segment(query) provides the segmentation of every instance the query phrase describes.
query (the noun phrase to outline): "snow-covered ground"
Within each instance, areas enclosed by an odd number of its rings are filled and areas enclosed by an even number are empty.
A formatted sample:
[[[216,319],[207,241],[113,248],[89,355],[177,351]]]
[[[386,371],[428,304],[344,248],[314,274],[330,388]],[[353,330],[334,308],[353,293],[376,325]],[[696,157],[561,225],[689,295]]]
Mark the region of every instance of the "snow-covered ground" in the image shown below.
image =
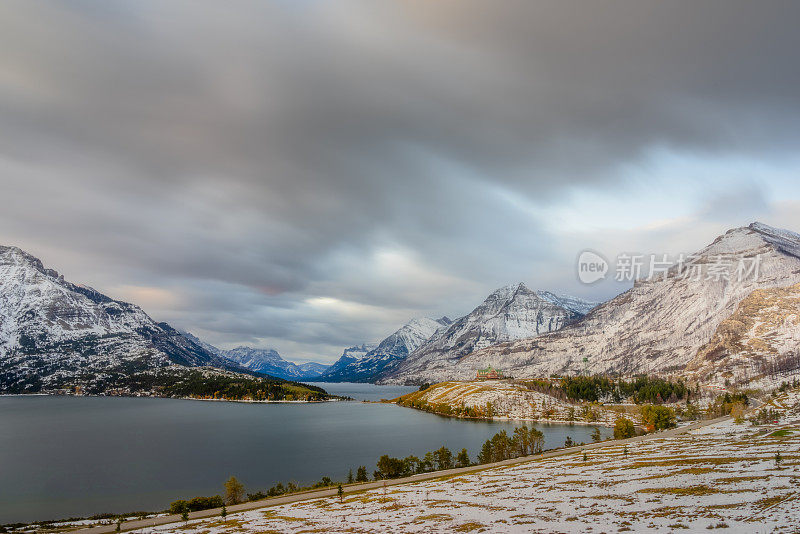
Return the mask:
[[[779,423],[756,427],[750,424],[720,423],[681,435],[631,444],[627,448],[617,445],[587,451],[586,462],[581,452],[453,477],[349,494],[340,502],[338,498],[318,499],[228,515],[227,522],[217,518],[164,526],[139,532],[218,534],[280,532],[436,533],[465,532],[663,532],[719,530],[730,532],[796,532],[800,509],[800,395],[792,393],[773,402],[784,414]],[[782,461],[776,465],[775,453],[781,453]]]

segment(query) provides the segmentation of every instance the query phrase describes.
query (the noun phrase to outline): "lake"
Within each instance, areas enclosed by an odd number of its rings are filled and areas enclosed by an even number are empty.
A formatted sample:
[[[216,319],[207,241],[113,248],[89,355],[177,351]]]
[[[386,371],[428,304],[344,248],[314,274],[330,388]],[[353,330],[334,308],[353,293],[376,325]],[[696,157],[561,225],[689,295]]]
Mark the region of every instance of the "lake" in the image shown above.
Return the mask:
[[[314,404],[258,404],[147,398],[11,396],[0,397],[0,524],[97,514],[163,510],[175,499],[222,493],[222,483],[233,474],[251,491],[265,490],[279,481],[307,485],[325,476],[344,481],[350,468],[366,465],[371,475],[379,455],[418,456],[445,445],[455,452],[466,446],[473,461],[483,442],[501,429],[512,430],[514,423],[459,420],[386,404],[355,402],[337,402]],[[411,389],[391,386],[323,384],[330,392],[362,399],[392,398]],[[545,434],[547,447],[562,446],[567,435],[577,442],[589,442],[593,427],[549,425],[537,425]]]

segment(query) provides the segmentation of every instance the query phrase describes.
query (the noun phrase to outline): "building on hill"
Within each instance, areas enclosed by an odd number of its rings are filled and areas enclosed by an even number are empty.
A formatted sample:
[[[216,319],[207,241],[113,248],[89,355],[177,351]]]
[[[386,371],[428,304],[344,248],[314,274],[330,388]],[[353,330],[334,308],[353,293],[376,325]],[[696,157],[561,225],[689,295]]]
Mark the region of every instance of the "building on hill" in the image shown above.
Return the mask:
[[[485,369],[481,369],[477,370],[476,377],[477,380],[496,380],[501,379],[504,377],[501,370],[497,370],[490,366]]]

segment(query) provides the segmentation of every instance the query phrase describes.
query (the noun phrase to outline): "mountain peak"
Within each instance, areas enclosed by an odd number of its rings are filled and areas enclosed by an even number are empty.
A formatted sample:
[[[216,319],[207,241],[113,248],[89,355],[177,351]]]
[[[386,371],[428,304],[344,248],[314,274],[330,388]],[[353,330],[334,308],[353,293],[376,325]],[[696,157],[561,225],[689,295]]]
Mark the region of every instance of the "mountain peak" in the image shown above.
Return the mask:
[[[511,284],[501,287],[492,292],[486,299],[486,301],[511,300],[516,295],[522,293],[532,293],[523,282],[518,282],[520,283]]]
[[[731,229],[716,238],[710,245],[699,251],[698,256],[705,257],[712,257],[722,255],[754,256],[763,253],[765,245],[780,253],[800,258],[800,234],[787,230],[773,227],[760,222],[754,222],[750,225]]]

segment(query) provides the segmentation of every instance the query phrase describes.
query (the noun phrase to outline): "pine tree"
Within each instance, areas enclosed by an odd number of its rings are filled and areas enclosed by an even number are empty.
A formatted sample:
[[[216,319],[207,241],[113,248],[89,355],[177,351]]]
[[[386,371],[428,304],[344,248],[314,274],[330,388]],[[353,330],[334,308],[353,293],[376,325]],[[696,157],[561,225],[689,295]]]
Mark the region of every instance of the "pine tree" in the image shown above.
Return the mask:
[[[352,469],[350,469],[348,475],[347,482],[348,484],[352,484],[354,481],[354,477]]]
[[[224,503],[223,505],[220,514],[223,520],[224,521],[227,515],[227,509]]]
[[[368,477],[367,470],[365,466],[359,466],[357,469],[356,478],[356,482],[366,482],[368,481]]]
[[[115,531],[118,532],[122,531],[121,530],[122,519],[123,518],[119,517],[117,519]]]
[[[492,449],[492,444],[490,440],[486,440],[481,449],[477,457],[478,463],[484,464],[492,461],[493,452]]]
[[[451,451],[444,446],[441,447],[441,448],[434,452],[435,461],[439,470],[444,470],[453,468],[453,456]]]
[[[466,467],[470,465],[470,460],[467,449],[463,448],[459,454],[457,455],[456,464],[459,467]]]
[[[181,514],[181,517],[184,522],[187,522],[189,517],[189,514],[188,509],[184,509]]]
[[[338,484],[337,494],[341,503],[343,499],[344,493],[344,492],[343,488],[341,484]]]

